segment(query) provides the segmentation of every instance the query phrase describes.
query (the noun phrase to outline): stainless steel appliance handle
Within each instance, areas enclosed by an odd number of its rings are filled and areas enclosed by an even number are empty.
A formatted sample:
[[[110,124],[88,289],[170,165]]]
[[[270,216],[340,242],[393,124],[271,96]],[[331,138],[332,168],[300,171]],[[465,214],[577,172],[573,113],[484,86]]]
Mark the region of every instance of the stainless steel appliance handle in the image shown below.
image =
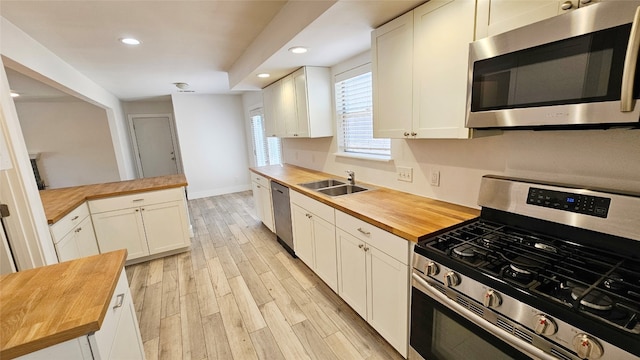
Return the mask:
[[[415,288],[439,302],[462,316],[488,332],[521,351],[527,355],[537,359],[552,360],[557,360],[557,358],[514,336],[511,336],[503,331],[467,309],[453,301],[430,285],[419,275],[414,272],[412,274],[412,284]]]
[[[635,13],[628,44],[624,65],[621,90],[621,112],[631,112],[633,109],[633,92],[636,66],[638,58],[638,54],[640,47],[640,7],[637,7]]]

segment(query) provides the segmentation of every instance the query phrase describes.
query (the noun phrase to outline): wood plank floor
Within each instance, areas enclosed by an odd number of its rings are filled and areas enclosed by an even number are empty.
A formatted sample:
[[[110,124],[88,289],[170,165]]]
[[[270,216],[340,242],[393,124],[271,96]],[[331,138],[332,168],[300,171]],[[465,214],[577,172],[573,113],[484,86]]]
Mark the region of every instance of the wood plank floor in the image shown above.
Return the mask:
[[[294,259],[276,242],[275,237],[256,217],[251,191],[188,201],[195,235],[189,252],[130,266],[126,270],[138,318],[147,359],[297,359],[403,359],[400,355],[305,265],[298,259]]]

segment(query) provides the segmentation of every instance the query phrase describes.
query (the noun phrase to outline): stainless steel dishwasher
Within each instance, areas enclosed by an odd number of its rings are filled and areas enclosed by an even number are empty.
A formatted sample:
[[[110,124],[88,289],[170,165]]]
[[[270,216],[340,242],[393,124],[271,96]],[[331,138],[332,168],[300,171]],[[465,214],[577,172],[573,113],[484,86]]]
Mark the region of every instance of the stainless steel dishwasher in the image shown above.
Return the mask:
[[[289,188],[271,180],[271,186],[273,206],[275,224],[277,240],[294,258],[295,256],[292,230],[291,209],[290,205]]]

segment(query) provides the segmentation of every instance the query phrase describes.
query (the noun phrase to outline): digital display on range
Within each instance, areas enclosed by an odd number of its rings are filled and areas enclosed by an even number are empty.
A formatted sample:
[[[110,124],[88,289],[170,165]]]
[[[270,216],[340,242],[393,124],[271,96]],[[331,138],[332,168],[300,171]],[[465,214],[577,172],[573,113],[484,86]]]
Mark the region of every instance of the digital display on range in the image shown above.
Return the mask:
[[[606,218],[610,207],[611,199],[607,198],[587,195],[570,193],[531,187],[530,186],[527,199],[527,204],[577,213],[604,218]]]

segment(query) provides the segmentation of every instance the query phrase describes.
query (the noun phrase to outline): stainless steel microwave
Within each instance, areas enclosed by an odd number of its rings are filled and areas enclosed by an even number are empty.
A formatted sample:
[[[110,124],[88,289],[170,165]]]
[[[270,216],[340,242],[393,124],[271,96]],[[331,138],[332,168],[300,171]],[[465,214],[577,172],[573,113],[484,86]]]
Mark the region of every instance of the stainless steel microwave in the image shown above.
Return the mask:
[[[638,102],[640,85],[640,70],[638,66],[638,52],[640,45],[640,1],[603,1],[596,4],[501,34],[470,43],[467,128],[584,128],[621,126],[640,127],[640,106]]]

